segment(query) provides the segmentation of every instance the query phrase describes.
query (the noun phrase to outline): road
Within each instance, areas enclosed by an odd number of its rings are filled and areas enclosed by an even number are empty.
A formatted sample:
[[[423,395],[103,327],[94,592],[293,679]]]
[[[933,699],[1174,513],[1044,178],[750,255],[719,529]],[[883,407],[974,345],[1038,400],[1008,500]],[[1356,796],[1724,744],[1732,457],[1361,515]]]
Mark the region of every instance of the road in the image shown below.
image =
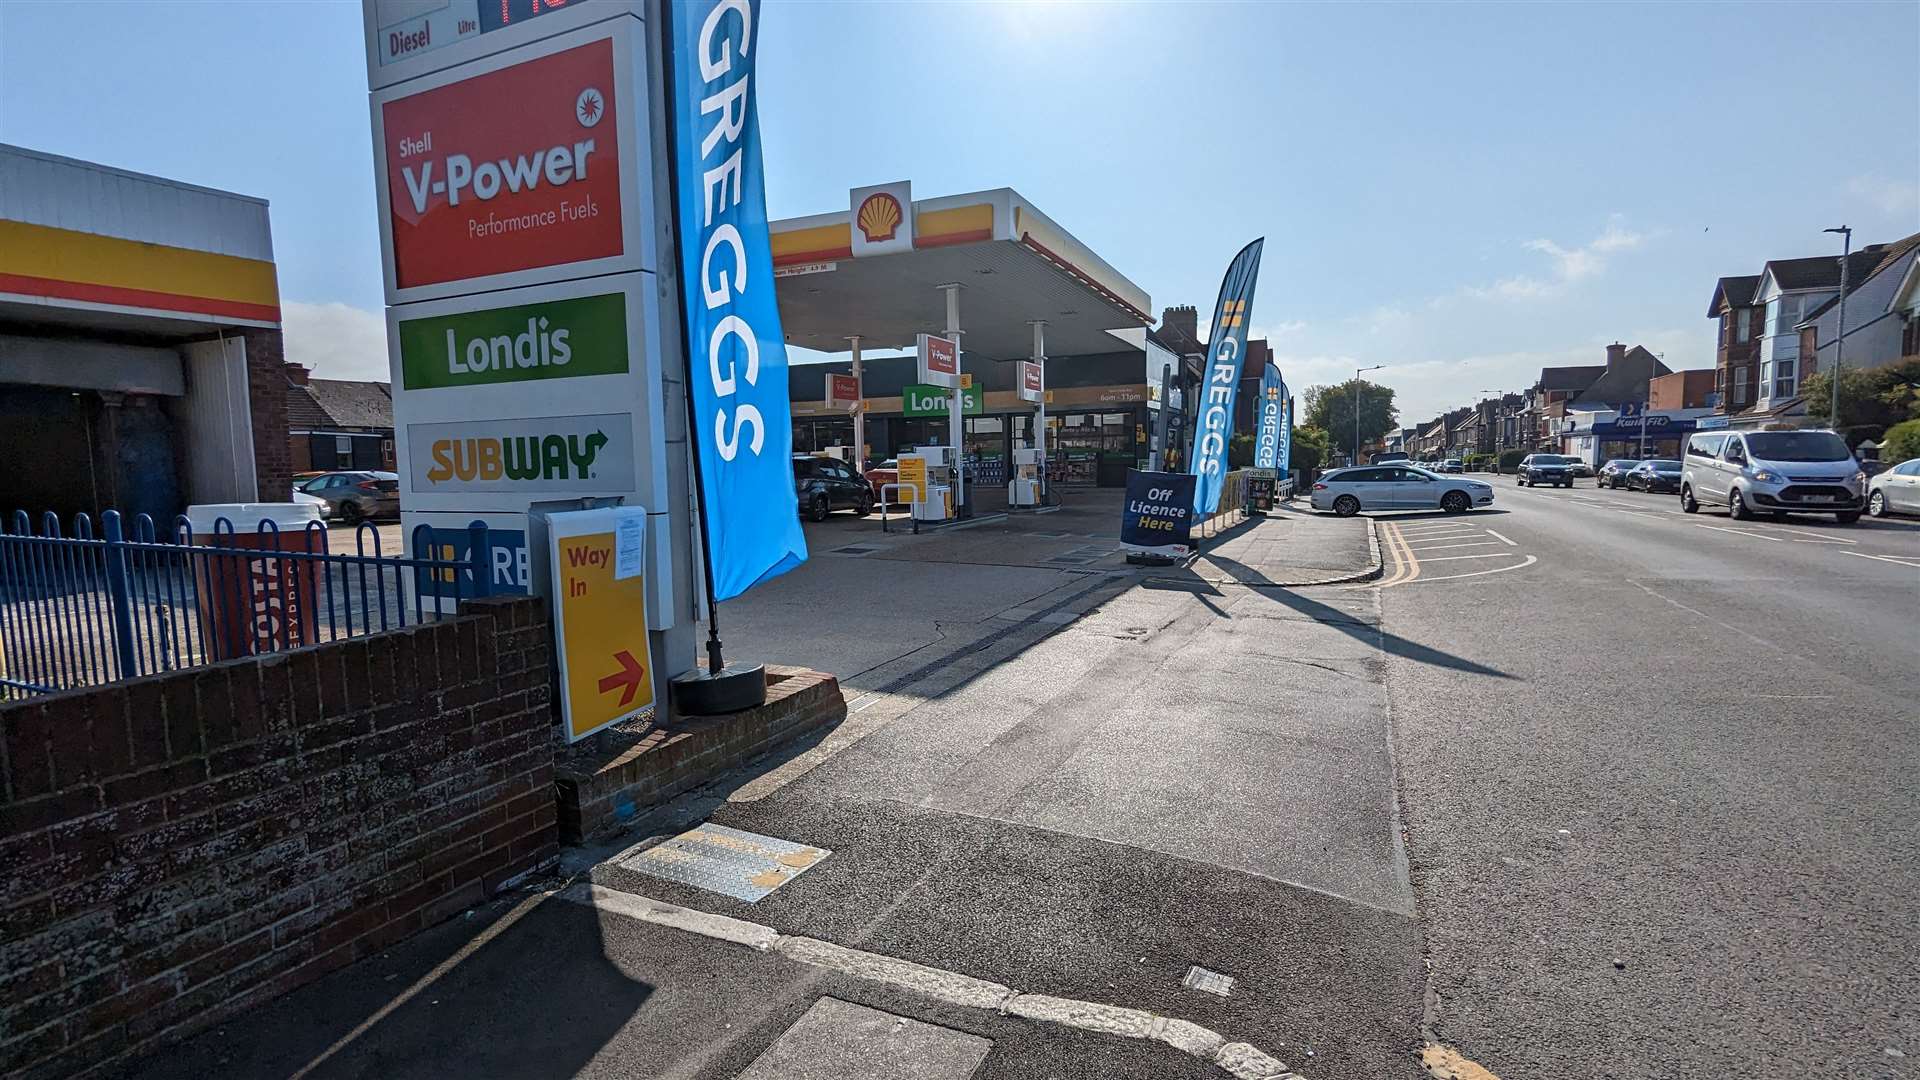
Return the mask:
[[[772,661],[815,663],[847,675],[849,717],[827,737],[685,798],[616,847],[570,855],[568,891],[476,913],[150,1062],[140,1076],[426,1077],[447,1075],[879,1080],[1222,1077],[1220,1042],[1244,1044],[1236,1077],[1321,1080],[1906,1077],[1920,1056],[1916,831],[1920,522],[1746,523],[1679,514],[1672,498],[1593,490],[1525,491],[1502,484],[1495,511],[1381,516],[1384,575],[1374,582],[1277,589],[1283,555],[1320,570],[1368,559],[1368,521],[1294,515],[1232,531],[1199,570],[1133,570],[1115,556],[1112,505],[955,535],[900,538],[848,519],[808,527],[815,558],[804,570],[727,605],[730,648]],[[732,855],[778,840],[807,847],[803,872],[772,874],[745,895],[675,876],[694,826]]]
[[[1582,487],[1572,491],[1498,488],[1500,512],[1462,519],[1403,516],[1388,530],[1421,567],[1390,574],[1380,591],[1385,627],[1495,669],[1490,675],[1389,657],[1388,677],[1410,861],[1432,977],[1428,1019],[1433,1035],[1501,1077],[1909,1077],[1920,1054],[1920,924],[1911,916],[1919,882],[1920,663],[1920,521],[1729,521],[1722,513],[1680,514],[1675,498]]]

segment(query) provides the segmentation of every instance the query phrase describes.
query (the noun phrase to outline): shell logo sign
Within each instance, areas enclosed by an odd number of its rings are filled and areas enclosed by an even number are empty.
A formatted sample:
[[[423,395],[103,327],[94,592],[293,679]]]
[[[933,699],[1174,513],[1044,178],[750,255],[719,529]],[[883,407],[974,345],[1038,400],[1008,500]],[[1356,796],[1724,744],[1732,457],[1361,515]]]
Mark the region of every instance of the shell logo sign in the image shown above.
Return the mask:
[[[620,136],[613,42],[605,38],[390,101],[380,105],[395,288],[405,289],[622,255]]]
[[[856,216],[856,224],[869,244],[893,239],[903,218],[903,212],[898,200],[889,193],[881,192],[868,196],[861,205]]]
[[[914,234],[910,182],[903,181],[888,184],[853,189],[850,194],[852,223],[850,253],[853,257],[893,254],[913,250]]]

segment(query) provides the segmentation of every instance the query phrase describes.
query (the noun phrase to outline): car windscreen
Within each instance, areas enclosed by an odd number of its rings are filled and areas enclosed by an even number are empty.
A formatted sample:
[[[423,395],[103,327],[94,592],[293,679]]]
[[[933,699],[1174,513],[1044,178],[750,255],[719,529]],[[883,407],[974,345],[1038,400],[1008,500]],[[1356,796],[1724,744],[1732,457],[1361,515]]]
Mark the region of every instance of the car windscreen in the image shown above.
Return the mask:
[[[1683,464],[1677,460],[1654,460],[1647,463],[1651,470],[1659,472],[1680,472]]]
[[[1560,456],[1543,454],[1535,456],[1533,464],[1538,465],[1563,465],[1568,463],[1569,459]]]
[[[1748,450],[1752,457],[1763,460],[1801,462],[1838,462],[1850,459],[1851,455],[1843,441],[1832,432],[1763,432],[1746,435]]]
[[[1608,466],[1620,470],[1629,470],[1638,466],[1642,462],[1632,459],[1617,459],[1608,463]]]

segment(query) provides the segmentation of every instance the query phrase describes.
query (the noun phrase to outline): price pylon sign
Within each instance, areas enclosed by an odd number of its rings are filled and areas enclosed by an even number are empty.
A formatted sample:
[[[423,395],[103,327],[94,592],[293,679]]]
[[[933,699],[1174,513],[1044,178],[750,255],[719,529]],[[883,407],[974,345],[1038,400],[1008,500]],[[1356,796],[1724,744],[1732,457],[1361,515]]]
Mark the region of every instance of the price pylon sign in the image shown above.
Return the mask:
[[[549,561],[564,728],[571,743],[615,724],[653,717],[657,705],[649,646],[646,612],[646,510],[638,507],[616,507],[556,514],[549,516]]]

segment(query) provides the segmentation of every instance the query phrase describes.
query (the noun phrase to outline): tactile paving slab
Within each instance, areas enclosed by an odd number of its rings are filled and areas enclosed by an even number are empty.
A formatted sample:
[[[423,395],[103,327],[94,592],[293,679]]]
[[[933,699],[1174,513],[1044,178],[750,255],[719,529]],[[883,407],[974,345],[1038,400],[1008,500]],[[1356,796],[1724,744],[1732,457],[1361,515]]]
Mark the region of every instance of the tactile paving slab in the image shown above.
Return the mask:
[[[622,865],[637,872],[754,903],[832,854],[829,850],[707,823],[628,858]]]

